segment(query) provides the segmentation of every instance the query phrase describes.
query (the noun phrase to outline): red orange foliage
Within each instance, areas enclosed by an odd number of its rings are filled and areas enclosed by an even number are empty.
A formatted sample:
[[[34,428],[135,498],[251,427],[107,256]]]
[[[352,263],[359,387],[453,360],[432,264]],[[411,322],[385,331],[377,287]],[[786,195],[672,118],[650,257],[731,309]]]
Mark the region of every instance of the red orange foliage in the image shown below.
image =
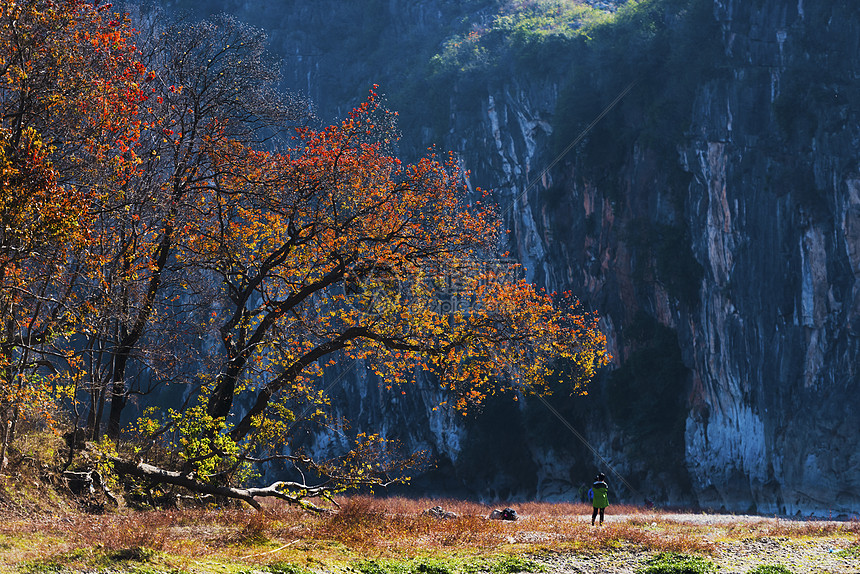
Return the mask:
[[[0,305],[0,371],[5,419],[16,421],[24,395],[14,389],[42,389],[46,380],[71,386],[73,395],[89,394],[89,428],[94,439],[110,398],[109,433],[115,437],[129,393],[129,362],[154,380],[168,372],[202,398],[183,409],[162,410],[141,421],[138,430],[149,437],[175,438],[169,446],[183,472],[169,475],[176,485],[212,485],[241,479],[245,465],[288,445],[298,408],[313,407],[324,413],[327,401],[318,384],[334,363],[364,365],[391,389],[425,376],[449,391],[452,405],[464,409],[500,389],[542,394],[560,361],[577,366],[574,390],[608,360],[596,316],[529,285],[498,252],[502,234],[490,195],[470,196],[455,156],[430,154],[411,164],[393,156],[393,117],[374,92],[341,123],[323,129],[297,128],[281,150],[266,140],[297,115],[266,92],[274,78],[261,63],[260,40],[241,42],[248,29],[226,19],[164,34],[165,61],[151,72],[142,64],[127,19],[85,1],[30,0],[0,6]],[[340,465],[317,463],[295,454],[289,460],[309,466],[336,487],[387,481],[386,442],[375,434],[360,435]],[[205,360],[185,358],[174,349],[183,343],[171,324],[196,334],[217,333],[221,347]],[[296,499],[326,490],[282,484],[266,489],[228,491],[245,500],[297,490]],[[116,458],[117,467],[150,478],[167,475]]]
[[[73,294],[81,271],[74,259],[92,241],[90,204],[96,196],[111,193],[138,165],[133,149],[142,127],[136,111],[142,95],[138,84],[146,71],[137,59],[128,22],[115,20],[88,1],[5,1],[0,8],[0,321],[4,327],[0,337],[0,407],[5,446],[22,408],[32,403],[32,389],[42,389],[46,375],[39,373],[47,346],[77,327],[83,302]],[[72,360],[69,349],[55,352],[68,366]]]
[[[539,392],[559,359],[577,362],[586,380],[606,359],[596,317],[574,307],[558,308],[552,297],[512,274],[510,268],[496,269],[484,263],[496,253],[501,233],[493,209],[477,201],[471,205],[455,157],[442,160],[432,155],[407,165],[386,152],[388,135],[378,127],[385,115],[373,93],[340,124],[322,130],[298,129],[294,148],[281,153],[263,153],[220,138],[212,146],[213,164],[232,164],[200,200],[200,216],[190,242],[195,263],[220,273],[227,290],[219,330],[228,356],[208,403],[210,416],[228,416],[240,391],[250,395],[253,406],[230,433],[235,440],[243,439],[277,394],[310,388],[324,373],[322,359],[332,356],[363,362],[390,386],[408,383],[423,369],[438,377],[453,392],[457,407],[463,408],[502,387],[513,386],[524,392]],[[456,274],[459,309],[444,304]],[[252,366],[264,384],[239,385]]]

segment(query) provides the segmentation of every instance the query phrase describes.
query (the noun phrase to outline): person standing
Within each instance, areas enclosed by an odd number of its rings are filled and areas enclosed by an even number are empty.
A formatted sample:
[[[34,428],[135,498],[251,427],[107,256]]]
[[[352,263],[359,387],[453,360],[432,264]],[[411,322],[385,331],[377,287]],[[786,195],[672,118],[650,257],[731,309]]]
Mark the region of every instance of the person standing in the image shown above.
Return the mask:
[[[592,504],[593,504],[592,525],[595,525],[595,520],[599,513],[601,525],[604,521],[604,517],[605,509],[608,505],[608,486],[605,474],[601,473],[597,475],[591,489],[593,493]]]

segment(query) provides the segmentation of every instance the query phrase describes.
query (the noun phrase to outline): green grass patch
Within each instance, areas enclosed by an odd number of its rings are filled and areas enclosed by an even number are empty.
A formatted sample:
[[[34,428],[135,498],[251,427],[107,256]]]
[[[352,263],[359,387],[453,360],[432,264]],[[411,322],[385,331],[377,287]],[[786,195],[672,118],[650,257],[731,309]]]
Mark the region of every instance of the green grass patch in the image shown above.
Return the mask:
[[[794,574],[791,570],[784,566],[780,565],[759,565],[753,569],[748,572],[748,574]]]
[[[459,571],[458,564],[450,560],[435,558],[425,558],[414,563],[409,570],[410,574],[458,574]]]
[[[155,565],[146,564],[142,565],[131,565],[121,571],[127,574],[190,574],[188,571],[175,568],[167,568],[163,566]],[[107,570],[107,572],[116,572],[116,570]]]
[[[60,572],[63,568],[63,563],[51,560],[49,561],[40,561],[33,563],[25,564],[20,566],[19,571],[23,574],[54,574]]]
[[[464,558],[448,557],[441,558],[433,557],[426,557],[410,561],[406,561],[379,559],[369,559],[357,561],[352,564],[352,568],[362,574],[476,574],[480,572],[489,572],[493,574],[514,574],[522,572],[546,572],[544,566],[532,560],[519,556],[508,555],[496,557]]]
[[[173,568],[169,568],[157,563],[160,552],[143,546],[134,546],[125,548],[107,550],[90,548],[81,548],[47,557],[38,559],[20,566],[19,571],[25,574],[49,574],[84,568],[88,569],[120,571],[138,574],[175,574],[181,572]]]
[[[500,558],[490,567],[490,571],[494,574],[512,574],[522,572],[545,572],[546,568],[541,564],[529,559],[519,556],[505,556]]]
[[[838,552],[838,556],[845,558],[860,558],[860,544],[856,544],[849,547]]]
[[[408,566],[401,561],[380,559],[376,560],[372,559],[367,559],[354,563],[353,567],[362,574],[406,574],[409,570]]]
[[[110,551],[105,554],[105,558],[112,562],[146,562],[152,559],[157,553],[156,551],[142,546],[136,546],[134,547],[124,548]]]
[[[275,562],[267,565],[265,570],[273,574],[312,574],[310,570],[289,562]]]
[[[672,553],[661,553],[654,557],[644,568],[637,570],[637,574],[708,574],[717,571],[717,567],[709,560],[696,556]]]
[[[26,574],[50,574],[59,572],[65,569],[71,564],[89,564],[92,560],[92,553],[86,549],[76,549],[70,552],[62,553],[47,557],[38,559],[22,565],[19,568],[19,572]]]

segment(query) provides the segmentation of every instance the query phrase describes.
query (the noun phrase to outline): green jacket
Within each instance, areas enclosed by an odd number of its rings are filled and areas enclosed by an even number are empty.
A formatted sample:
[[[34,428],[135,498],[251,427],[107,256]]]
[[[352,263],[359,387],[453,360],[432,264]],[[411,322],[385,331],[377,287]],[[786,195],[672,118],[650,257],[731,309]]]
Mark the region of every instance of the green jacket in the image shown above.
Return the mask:
[[[608,486],[606,482],[600,481],[594,483],[592,487],[593,493],[593,508],[605,508],[609,505],[608,498]]]

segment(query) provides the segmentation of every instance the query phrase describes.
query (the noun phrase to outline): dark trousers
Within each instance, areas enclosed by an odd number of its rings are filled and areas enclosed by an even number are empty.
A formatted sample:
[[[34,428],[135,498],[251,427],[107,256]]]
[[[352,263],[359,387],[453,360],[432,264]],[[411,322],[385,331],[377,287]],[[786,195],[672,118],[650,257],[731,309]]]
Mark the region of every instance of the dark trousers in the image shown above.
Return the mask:
[[[595,520],[599,512],[600,519],[600,523],[603,523],[604,519],[604,516],[605,508],[600,508],[594,507],[593,509],[592,520],[592,526],[595,522]]]

